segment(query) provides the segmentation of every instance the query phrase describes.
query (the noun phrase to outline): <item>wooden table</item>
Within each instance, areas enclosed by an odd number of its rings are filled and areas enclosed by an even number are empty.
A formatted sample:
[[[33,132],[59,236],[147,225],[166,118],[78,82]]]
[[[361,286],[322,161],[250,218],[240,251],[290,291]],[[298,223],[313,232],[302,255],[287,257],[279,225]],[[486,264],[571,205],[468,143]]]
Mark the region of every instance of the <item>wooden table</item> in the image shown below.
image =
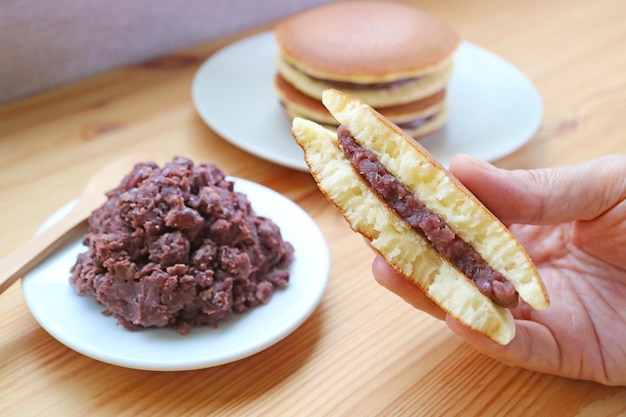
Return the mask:
[[[278,344],[241,361],[203,370],[172,372],[139,371],[105,364],[80,355],[49,336],[30,315],[18,284],[0,296],[0,415],[334,415],[461,415],[466,416],[591,415],[613,416],[626,412],[626,388],[613,388],[510,368],[472,351],[440,323],[411,308],[375,283],[370,274],[371,253],[318,191],[309,174],[278,166],[250,155],[224,141],[200,120],[190,100],[190,82],[199,65],[219,48],[238,39],[271,28],[269,25],[183,50],[143,64],[125,68],[0,108],[0,257],[28,239],[49,215],[78,195],[88,176],[101,165],[125,153],[156,149],[168,157],[179,153],[199,161],[214,161],[231,175],[250,179],[274,189],[296,202],[316,220],[328,241],[332,259],[329,284],[320,305],[303,325]],[[540,130],[522,149],[496,163],[509,168],[543,167],[587,160],[608,153],[626,153],[626,30],[622,20],[626,10],[623,0],[511,1],[482,0],[467,2],[412,1],[453,24],[465,38],[498,54],[522,70],[539,88],[546,108]]]

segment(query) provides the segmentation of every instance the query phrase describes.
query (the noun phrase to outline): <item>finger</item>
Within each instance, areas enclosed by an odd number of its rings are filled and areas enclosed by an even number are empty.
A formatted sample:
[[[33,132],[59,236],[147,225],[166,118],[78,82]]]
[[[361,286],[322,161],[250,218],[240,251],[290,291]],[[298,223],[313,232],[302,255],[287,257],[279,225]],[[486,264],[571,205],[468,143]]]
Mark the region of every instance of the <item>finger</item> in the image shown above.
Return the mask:
[[[498,344],[466,327],[451,316],[447,316],[445,320],[450,329],[478,351],[510,366],[527,368],[531,370],[561,375],[563,371],[560,367],[560,359],[559,348],[550,330],[540,323],[530,321],[516,320],[516,335],[510,343],[504,346]]]
[[[626,155],[618,155],[608,156],[581,164],[562,167],[531,170],[504,170],[487,163],[460,154],[453,159],[450,165],[451,172],[499,218],[505,223],[546,224],[562,223],[577,220],[592,220],[626,198]]]
[[[391,268],[382,257],[376,256],[372,264],[372,270],[374,277],[378,283],[392,292],[399,296],[411,305],[431,315],[436,318],[444,320],[445,314],[422,290]]]

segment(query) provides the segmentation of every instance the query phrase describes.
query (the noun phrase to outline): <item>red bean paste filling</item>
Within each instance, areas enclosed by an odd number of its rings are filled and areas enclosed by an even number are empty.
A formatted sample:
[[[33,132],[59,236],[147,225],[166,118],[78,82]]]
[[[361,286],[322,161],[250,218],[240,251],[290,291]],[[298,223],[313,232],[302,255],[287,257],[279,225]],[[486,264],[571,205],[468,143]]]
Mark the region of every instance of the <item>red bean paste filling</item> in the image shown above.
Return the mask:
[[[328,79],[307,74],[309,78],[315,81],[325,83],[327,86],[341,90],[345,89],[354,90],[367,90],[372,89],[381,90],[394,88],[402,86],[408,83],[416,81],[425,77],[423,75],[411,77],[403,77],[389,81],[383,81],[367,83],[361,83],[348,81],[344,81]],[[293,68],[299,72],[299,69],[288,63]]]
[[[429,116],[422,118],[415,119],[411,121],[402,123],[396,123],[397,126],[402,129],[416,129],[420,127],[433,119],[436,115],[437,114],[434,114]]]
[[[333,88],[343,90],[343,89],[356,90],[367,90],[371,89],[380,90],[389,89],[399,87],[411,82],[424,78],[422,76],[401,78],[390,81],[367,83],[359,83],[346,81],[342,81],[319,78],[320,77],[308,76],[312,79],[316,81],[322,82]]]
[[[217,327],[219,322],[269,302],[275,290],[287,286],[290,277],[287,268],[293,257],[294,247],[282,239],[279,227],[269,219],[255,214],[245,194],[234,191],[234,183],[227,180],[223,172],[213,164],[200,164],[196,166],[188,159],[177,157],[162,168],[151,162],[137,164],[118,187],[107,193],[108,201],[92,213],[84,243],[88,250],[80,254],[71,270],[70,282],[80,295],[91,295],[106,307],[104,314],[113,316],[125,329],[136,330],[151,327],[172,327],[182,334],[188,333],[192,327],[206,325]]]
[[[456,268],[465,275],[476,285],[480,292],[487,296],[496,304],[506,308],[512,308],[517,305],[519,297],[513,285],[503,277],[501,273],[492,269],[473,248],[455,233],[440,216],[430,210],[420,201],[396,178],[388,171],[372,152],[360,146],[356,141],[346,126],[341,125],[338,130],[338,138],[343,151],[358,173],[369,183],[371,187],[403,220],[410,227],[428,240],[439,255],[446,259]]]

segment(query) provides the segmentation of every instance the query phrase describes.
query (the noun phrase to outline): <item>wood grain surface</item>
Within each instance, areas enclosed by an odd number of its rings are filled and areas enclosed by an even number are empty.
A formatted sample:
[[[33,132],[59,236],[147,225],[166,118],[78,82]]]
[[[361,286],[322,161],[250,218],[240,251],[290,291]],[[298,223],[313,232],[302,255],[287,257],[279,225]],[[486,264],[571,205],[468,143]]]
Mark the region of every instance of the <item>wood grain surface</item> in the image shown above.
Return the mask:
[[[402,415],[447,416],[617,416],[626,414],[626,388],[611,387],[510,368],[473,351],[437,321],[413,309],[375,283],[369,271],[373,254],[322,196],[308,173],[294,171],[257,158],[225,142],[200,120],[191,102],[190,84],[197,67],[220,47],[273,26],[268,25],[173,53],[156,60],[111,72],[0,108],[0,257],[5,255],[32,236],[45,219],[79,193],[91,173],[114,158],[132,152],[158,150],[166,156],[185,155],[197,162],[214,161],[230,175],[250,179],[280,192],[300,205],[319,224],[330,246],[331,266],[329,285],[320,304],[309,319],[291,335],[270,348],[238,362],[201,370],[174,372],[139,371],[105,364],[81,355],[59,343],[38,325],[26,306],[19,285],[14,285],[0,296],[0,415],[130,416],[143,415],[331,416]],[[508,168],[542,167],[580,162],[609,153],[626,153],[626,3],[622,0],[498,1],[494,0],[456,1],[405,1],[428,10],[456,27],[465,39],[482,46],[510,61],[533,81],[544,99],[544,117],[539,132],[521,149],[495,163]]]

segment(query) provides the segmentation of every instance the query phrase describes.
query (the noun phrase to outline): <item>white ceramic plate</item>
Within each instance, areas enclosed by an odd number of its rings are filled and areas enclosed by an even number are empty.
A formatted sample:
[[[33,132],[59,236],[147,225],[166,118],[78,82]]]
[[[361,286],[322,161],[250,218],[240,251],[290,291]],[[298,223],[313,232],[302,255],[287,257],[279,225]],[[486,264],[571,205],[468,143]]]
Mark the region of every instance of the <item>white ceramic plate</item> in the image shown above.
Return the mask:
[[[292,243],[295,249],[295,256],[290,268],[290,282],[286,288],[277,290],[268,304],[260,306],[221,324],[217,329],[206,327],[194,327],[189,334],[182,336],[172,329],[148,329],[136,332],[131,332],[116,324],[116,319],[101,314],[104,308],[90,296],[79,296],[69,283],[70,269],[76,260],[76,256],[86,250],[79,240],[64,247],[22,279],[22,289],[27,304],[36,319],[46,331],[62,343],[80,353],[104,362],[129,368],[168,371],[206,368],[238,360],[263,350],[287,336],[307,319],[318,304],[327,284],[330,263],[327,243],[317,225],[298,205],[275,191],[247,180],[232,178],[235,182],[235,189],[247,194],[256,213],[270,218],[279,225],[284,239]],[[53,215],[41,228],[48,227],[73,207],[71,202]]]
[[[444,128],[420,140],[442,164],[447,165],[455,154],[462,153],[486,160],[495,160],[516,150],[532,137],[542,121],[543,105],[539,93],[527,77],[507,61],[474,44],[463,42],[455,56],[456,68],[448,90],[450,116]],[[290,135],[290,124],[282,110],[273,87],[275,46],[272,32],[265,32],[234,43],[217,52],[201,65],[192,82],[192,98],[198,114],[215,132],[234,145],[261,158],[295,169],[307,171],[302,152]]]

